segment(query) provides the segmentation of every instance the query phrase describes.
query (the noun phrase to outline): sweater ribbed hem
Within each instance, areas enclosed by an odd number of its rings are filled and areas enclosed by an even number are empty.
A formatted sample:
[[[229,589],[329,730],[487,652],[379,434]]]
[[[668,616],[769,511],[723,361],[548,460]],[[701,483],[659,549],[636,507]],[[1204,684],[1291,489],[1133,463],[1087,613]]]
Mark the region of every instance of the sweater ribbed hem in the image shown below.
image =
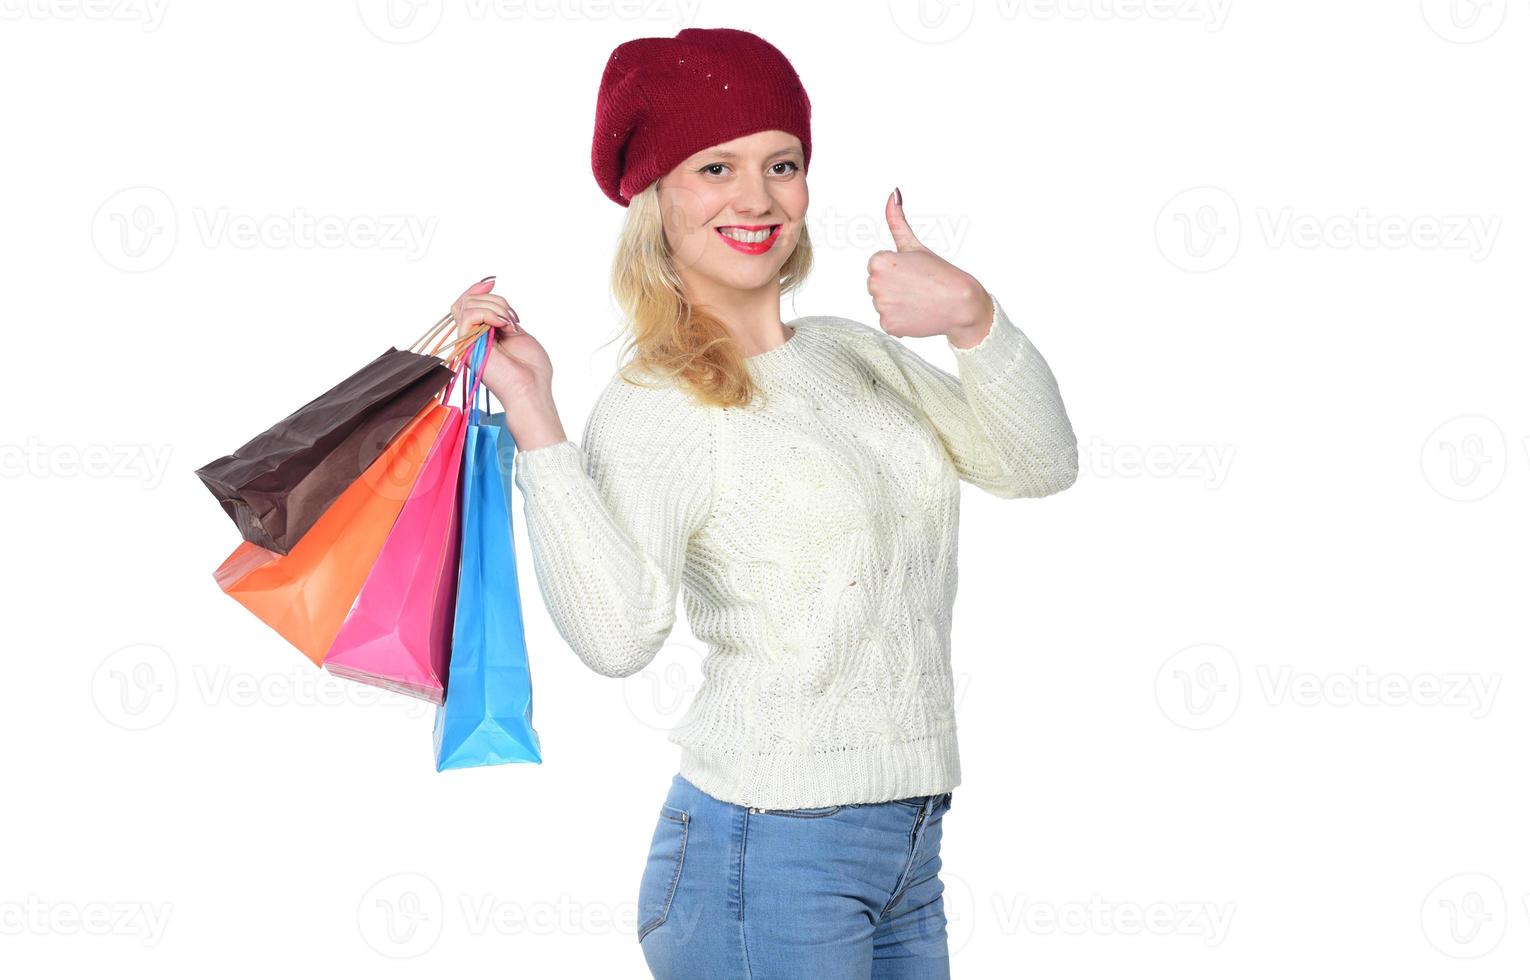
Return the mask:
[[[953,731],[910,741],[832,751],[752,753],[728,752],[702,746],[682,746],[679,773],[701,790],[722,801],[744,806],[777,809],[829,806],[837,804],[870,803],[949,792],[961,782],[957,734]]]

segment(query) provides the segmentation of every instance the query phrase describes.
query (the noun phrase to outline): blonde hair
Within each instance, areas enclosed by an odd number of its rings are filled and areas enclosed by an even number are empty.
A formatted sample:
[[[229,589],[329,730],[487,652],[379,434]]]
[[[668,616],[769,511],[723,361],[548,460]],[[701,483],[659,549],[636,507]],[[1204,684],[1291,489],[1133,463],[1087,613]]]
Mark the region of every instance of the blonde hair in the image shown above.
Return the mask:
[[[670,380],[699,404],[726,407],[747,405],[758,390],[748,371],[741,348],[718,319],[704,307],[694,307],[687,298],[664,233],[657,180],[631,199],[619,238],[612,269],[611,290],[627,321],[626,341],[621,351],[633,353],[617,372],[625,381],[646,387],[628,372],[645,372]],[[779,283],[782,294],[797,289],[812,267],[812,248],[805,226],[793,251],[781,269]]]

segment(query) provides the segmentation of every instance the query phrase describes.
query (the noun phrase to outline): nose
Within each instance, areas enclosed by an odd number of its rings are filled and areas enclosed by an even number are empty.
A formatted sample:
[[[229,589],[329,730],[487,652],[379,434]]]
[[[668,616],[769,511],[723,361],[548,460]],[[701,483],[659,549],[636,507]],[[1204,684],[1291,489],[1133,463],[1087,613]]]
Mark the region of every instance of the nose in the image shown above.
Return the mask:
[[[753,217],[769,213],[774,205],[774,200],[770,193],[767,183],[763,175],[756,174],[740,181],[737,186],[738,190],[732,203],[733,208],[738,214]]]

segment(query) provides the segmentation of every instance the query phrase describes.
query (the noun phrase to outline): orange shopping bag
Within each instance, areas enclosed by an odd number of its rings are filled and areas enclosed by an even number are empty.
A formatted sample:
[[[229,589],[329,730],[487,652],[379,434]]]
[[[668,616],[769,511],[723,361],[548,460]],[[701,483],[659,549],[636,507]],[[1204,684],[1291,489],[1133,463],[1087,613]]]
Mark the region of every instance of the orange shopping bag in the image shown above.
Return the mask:
[[[418,413],[355,482],[351,484],[285,556],[245,540],[213,574],[221,590],[242,604],[305,654],[316,665],[321,665],[362,587],[414,485],[450,410],[436,398]]]

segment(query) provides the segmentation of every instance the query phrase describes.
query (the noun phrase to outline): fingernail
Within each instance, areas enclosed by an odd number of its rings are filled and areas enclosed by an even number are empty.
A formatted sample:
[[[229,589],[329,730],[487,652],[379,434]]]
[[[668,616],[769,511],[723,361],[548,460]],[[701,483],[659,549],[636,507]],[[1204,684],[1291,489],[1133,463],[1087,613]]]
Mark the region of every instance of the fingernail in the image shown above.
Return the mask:
[[[479,284],[488,281],[498,278],[496,275],[491,275],[483,278],[484,279],[479,280]]]
[[[517,322],[519,321],[518,315],[513,307],[507,305],[510,313],[511,319]]]
[[[896,203],[902,207],[903,201],[900,188],[895,187],[895,193]]]

